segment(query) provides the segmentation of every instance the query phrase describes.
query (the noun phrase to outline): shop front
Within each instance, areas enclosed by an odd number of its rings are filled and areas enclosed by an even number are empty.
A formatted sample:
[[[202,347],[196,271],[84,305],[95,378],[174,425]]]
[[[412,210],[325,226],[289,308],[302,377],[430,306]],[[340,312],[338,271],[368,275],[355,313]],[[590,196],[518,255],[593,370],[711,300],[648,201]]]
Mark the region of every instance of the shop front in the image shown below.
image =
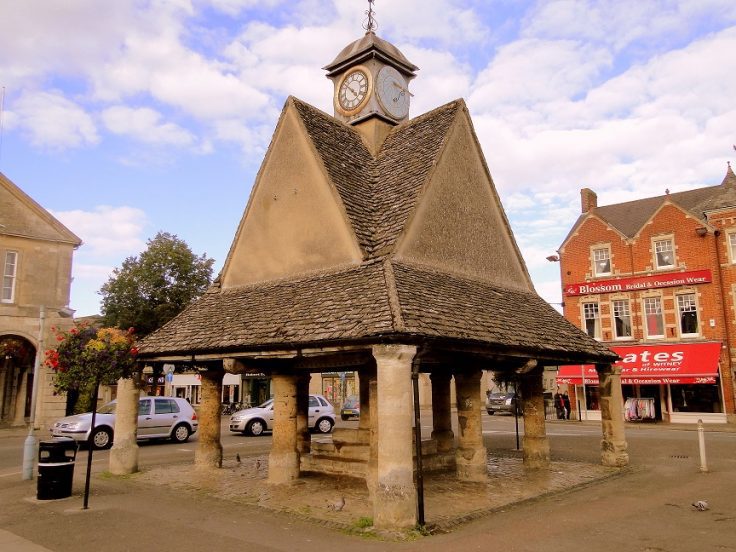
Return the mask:
[[[664,421],[672,423],[696,423],[699,419],[706,423],[727,423],[719,363],[722,344],[718,342],[690,343],[620,346],[610,348],[622,358],[615,364],[620,368],[625,417],[627,421]],[[598,377],[594,365],[569,365],[559,367],[556,380],[558,385],[571,386],[572,408],[577,411],[579,419],[600,420]]]

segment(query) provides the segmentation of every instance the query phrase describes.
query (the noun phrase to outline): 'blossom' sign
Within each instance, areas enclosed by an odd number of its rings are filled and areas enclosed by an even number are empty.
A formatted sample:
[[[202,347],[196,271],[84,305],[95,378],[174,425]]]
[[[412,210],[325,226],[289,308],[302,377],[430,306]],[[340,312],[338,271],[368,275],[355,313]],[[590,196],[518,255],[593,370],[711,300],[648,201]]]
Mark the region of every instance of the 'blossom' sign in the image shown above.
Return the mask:
[[[627,278],[570,284],[564,288],[564,295],[571,296],[637,291],[669,287],[704,284],[712,282],[712,275],[710,270],[699,270],[695,271],[672,273],[661,275],[632,278]]]

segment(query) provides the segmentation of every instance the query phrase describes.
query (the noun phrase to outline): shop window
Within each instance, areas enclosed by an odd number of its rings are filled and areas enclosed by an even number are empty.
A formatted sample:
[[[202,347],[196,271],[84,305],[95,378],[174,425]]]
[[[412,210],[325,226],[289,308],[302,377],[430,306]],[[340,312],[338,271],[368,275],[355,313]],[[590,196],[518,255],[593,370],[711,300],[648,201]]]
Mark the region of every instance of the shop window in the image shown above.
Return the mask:
[[[663,269],[672,268],[675,266],[674,249],[673,240],[669,238],[665,239],[657,240],[654,241],[655,259],[655,265],[657,269]]]
[[[607,246],[602,248],[596,248],[592,250],[594,276],[606,276],[611,274],[611,269],[610,250]]]
[[[693,385],[671,385],[670,388],[672,407],[674,412],[723,413],[719,393],[718,384],[695,384]]]
[[[17,260],[18,254],[14,251],[6,251],[3,273],[2,292],[1,290],[0,301],[4,303],[14,303],[15,288],[17,269]]]
[[[649,297],[644,299],[645,323],[647,337],[664,337],[664,325],[661,298],[657,297]]]
[[[690,294],[677,295],[677,300],[680,329],[680,334],[683,336],[691,336],[698,335],[698,317],[695,293]]]
[[[588,335],[596,339],[601,339],[601,326],[599,308],[599,304],[596,302],[589,302],[587,303],[583,303],[584,323],[585,324],[584,329]]]
[[[728,233],[728,244],[729,248],[730,260],[732,264],[736,263],[736,232]]]
[[[616,339],[628,339],[632,337],[632,333],[631,316],[629,302],[628,300],[613,300],[613,312],[615,336]]]

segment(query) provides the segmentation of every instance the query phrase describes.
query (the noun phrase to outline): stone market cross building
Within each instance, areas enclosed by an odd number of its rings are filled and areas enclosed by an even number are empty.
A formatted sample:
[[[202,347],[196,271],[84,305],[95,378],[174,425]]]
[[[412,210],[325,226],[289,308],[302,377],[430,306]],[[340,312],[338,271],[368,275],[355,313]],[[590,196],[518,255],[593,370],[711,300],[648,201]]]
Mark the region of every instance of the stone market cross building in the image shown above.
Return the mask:
[[[410,528],[417,522],[413,425],[412,377],[429,373],[432,389],[432,438],[422,442],[422,456],[430,469],[449,469],[462,481],[485,481],[487,456],[481,429],[481,370],[492,370],[518,382],[523,402],[525,467],[547,467],[550,457],[545,428],[542,377],[544,365],[595,363],[600,375],[603,418],[602,462],[617,467],[628,463],[621,410],[620,384],[611,363],[618,357],[568,322],[536,294],[489,173],[465,103],[457,100],[410,120],[408,83],[418,70],[396,48],[370,32],[347,47],[325,68],[335,84],[335,116],[331,116],[295,98],[287,100],[221,274],[207,292],[172,321],[143,341],[140,359],[159,368],[164,362],[198,368],[202,377],[202,402],[197,465],[220,467],[222,459],[219,404],[223,373],[264,373],[272,376],[274,393],[274,430],[269,462],[269,483],[288,484],[308,470],[364,476],[373,502],[375,527]],[[307,423],[307,402],[310,374],[354,369],[359,373],[361,412],[359,429],[335,429],[331,445],[311,443]],[[455,384],[458,435],[452,432],[451,384]]]

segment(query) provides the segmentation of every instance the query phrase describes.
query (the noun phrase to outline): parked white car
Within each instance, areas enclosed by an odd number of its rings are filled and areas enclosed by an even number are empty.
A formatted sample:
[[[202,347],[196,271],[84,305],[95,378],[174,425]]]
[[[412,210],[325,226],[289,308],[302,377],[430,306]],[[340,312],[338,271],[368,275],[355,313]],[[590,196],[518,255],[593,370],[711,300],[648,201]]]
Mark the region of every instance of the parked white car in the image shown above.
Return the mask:
[[[269,399],[258,407],[238,411],[231,416],[229,426],[230,432],[237,432],[257,436],[273,429],[273,399]],[[335,422],[335,414],[333,406],[322,395],[309,395],[308,426],[319,433],[330,433]]]
[[[141,397],[139,403],[137,438],[140,440],[145,439],[169,438],[180,443],[186,442],[198,429],[197,414],[191,405],[183,398],[167,397]],[[113,443],[116,401],[112,401],[98,409],[95,420],[95,429],[91,431],[92,412],[65,417],[55,422],[50,429],[53,437],[69,437],[79,442],[88,443],[97,450],[110,447]]]

